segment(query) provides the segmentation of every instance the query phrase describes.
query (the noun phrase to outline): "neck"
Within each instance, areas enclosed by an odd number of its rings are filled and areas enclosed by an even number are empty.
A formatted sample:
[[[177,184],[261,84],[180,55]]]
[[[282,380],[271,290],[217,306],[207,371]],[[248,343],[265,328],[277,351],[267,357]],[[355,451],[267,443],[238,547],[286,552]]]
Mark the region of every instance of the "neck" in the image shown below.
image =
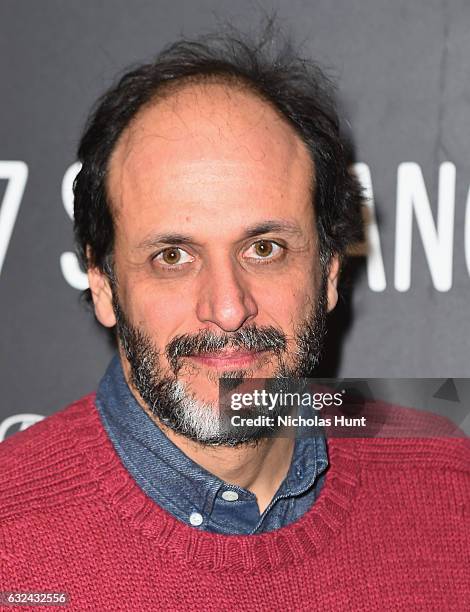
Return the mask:
[[[261,513],[266,509],[280,485],[288,473],[291,462],[295,440],[291,438],[264,438],[252,444],[243,444],[235,447],[223,446],[210,446],[198,443],[174,431],[163,423],[155,416],[132,384],[130,378],[129,364],[122,360],[125,378],[137,401],[150,418],[177,447],[188,457],[203,468],[227,483],[241,487],[250,491],[256,495],[258,506]]]
[[[293,453],[294,443],[293,438],[263,438],[255,444],[245,444],[235,447],[220,446],[214,447],[199,444],[173,431],[159,422],[156,417],[149,415],[175,445],[192,460],[208,471],[227,483],[239,486],[252,492],[256,495],[258,506],[261,514],[266,509],[280,485],[288,473]]]

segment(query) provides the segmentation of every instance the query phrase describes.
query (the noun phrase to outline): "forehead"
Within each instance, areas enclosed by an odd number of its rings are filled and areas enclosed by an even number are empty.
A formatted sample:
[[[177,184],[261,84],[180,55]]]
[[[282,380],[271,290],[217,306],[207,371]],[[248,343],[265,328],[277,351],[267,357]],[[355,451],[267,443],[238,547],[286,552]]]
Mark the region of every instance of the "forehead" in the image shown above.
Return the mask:
[[[150,208],[166,216],[170,205],[174,212],[187,212],[202,213],[209,208],[211,213],[230,213],[246,206],[252,215],[274,217],[277,213],[289,216],[310,205],[313,173],[313,164],[306,146],[290,124],[273,107],[250,92],[230,85],[209,83],[188,85],[142,109],[121,136],[110,159],[107,187],[114,213],[118,219],[148,213]]]

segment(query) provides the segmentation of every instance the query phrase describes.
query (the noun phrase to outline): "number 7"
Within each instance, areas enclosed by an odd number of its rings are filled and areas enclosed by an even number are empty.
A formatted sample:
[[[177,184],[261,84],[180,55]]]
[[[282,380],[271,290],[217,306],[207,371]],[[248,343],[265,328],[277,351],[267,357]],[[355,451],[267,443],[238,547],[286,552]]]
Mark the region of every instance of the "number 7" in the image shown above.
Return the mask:
[[[7,179],[8,181],[0,211],[0,274],[7,250],[13,231],[17,216],[28,177],[28,167],[23,161],[0,161],[0,180]]]

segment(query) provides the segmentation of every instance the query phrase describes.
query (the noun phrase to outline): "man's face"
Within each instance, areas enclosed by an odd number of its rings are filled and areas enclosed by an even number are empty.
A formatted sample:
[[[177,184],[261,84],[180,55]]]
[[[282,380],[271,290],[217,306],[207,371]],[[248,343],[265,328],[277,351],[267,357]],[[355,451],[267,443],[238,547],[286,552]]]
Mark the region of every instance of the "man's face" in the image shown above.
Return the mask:
[[[96,269],[89,272],[97,316],[104,325],[113,326],[120,317],[121,350],[127,379],[132,383],[132,369],[121,344],[135,341],[141,344],[138,360],[148,360],[152,351],[152,368],[157,379],[177,380],[186,395],[203,407],[217,402],[219,376],[247,375],[266,378],[297,372],[306,338],[312,331],[322,313],[335,304],[336,263],[330,271],[330,280],[325,284],[319,262],[319,252],[311,194],[313,167],[308,151],[293,129],[267,104],[248,92],[213,84],[189,86],[141,111],[120,139],[110,160],[108,188],[115,224],[114,273],[118,283],[114,289],[114,306],[108,282]]]

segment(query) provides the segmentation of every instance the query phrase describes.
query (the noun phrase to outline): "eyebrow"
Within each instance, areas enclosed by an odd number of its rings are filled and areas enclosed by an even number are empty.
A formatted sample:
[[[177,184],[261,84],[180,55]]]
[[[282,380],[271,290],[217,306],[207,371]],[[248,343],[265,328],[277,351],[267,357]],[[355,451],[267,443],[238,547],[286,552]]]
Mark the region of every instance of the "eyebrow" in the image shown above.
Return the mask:
[[[296,223],[285,220],[269,220],[246,227],[243,233],[242,240],[271,232],[279,232],[296,235],[302,234],[301,228]],[[192,236],[178,233],[170,232],[172,233],[164,233],[154,234],[146,238],[136,246],[137,250],[145,250],[162,244],[183,245],[195,245],[197,243]]]
[[[285,220],[269,220],[245,228],[244,237],[247,238],[271,232],[279,232],[291,234],[301,234],[302,232],[300,227],[296,223]]]
[[[190,236],[177,233],[162,233],[160,234],[155,234],[149,237],[148,237],[138,244],[136,248],[140,250],[143,250],[154,247],[160,244],[176,244],[174,245],[194,244],[195,243],[194,239]]]

